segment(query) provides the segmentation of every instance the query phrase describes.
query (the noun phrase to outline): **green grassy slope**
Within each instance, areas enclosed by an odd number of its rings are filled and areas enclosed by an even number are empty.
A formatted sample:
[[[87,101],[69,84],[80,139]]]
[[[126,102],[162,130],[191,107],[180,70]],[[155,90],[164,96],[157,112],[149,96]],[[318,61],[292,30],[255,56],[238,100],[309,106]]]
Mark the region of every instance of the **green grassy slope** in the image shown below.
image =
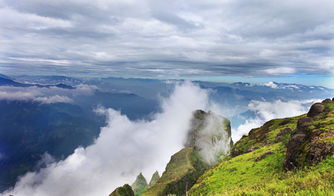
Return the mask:
[[[289,118],[272,120],[266,123],[260,128],[253,129],[250,133],[235,144],[232,150],[231,156],[225,157],[225,159],[213,168],[209,170],[197,180],[197,182],[190,190],[189,195],[197,196],[204,195],[334,195],[334,158],[333,154],[334,132],[334,102],[327,101],[323,103],[324,107],[323,111],[310,119],[310,123],[301,131],[301,127],[297,128],[298,120],[307,116],[305,115]],[[298,144],[296,149],[290,149],[290,151],[295,150],[295,156],[296,168],[292,169],[288,169],[285,165],[287,157],[287,147],[292,146],[291,138],[296,136],[300,132],[304,133],[303,138]]]

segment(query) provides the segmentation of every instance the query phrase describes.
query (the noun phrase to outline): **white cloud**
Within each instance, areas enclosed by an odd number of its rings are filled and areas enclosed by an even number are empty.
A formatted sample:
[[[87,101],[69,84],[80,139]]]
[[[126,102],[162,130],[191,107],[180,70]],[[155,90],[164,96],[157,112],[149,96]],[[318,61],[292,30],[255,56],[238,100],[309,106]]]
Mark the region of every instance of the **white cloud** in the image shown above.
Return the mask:
[[[255,113],[256,116],[253,118],[247,119],[244,124],[242,124],[236,128],[232,130],[232,135],[233,141],[238,141],[243,135],[248,133],[251,129],[256,128],[262,126],[266,122],[273,119],[280,118],[291,117],[299,115],[306,113],[311,105],[316,102],[318,102],[321,100],[293,100],[285,101],[277,100],[272,102],[260,101],[251,101],[248,105],[249,110]]]
[[[75,85],[75,89],[67,89],[55,87],[55,86],[47,88],[42,88],[34,86],[28,87],[20,87],[4,86],[0,86],[0,100],[13,100],[30,101],[34,101],[46,104],[59,103],[57,102],[69,103],[73,102],[72,97],[83,95],[91,95],[98,88],[95,86],[81,84],[76,86]]]
[[[42,103],[49,104],[62,102],[63,103],[70,103],[74,101],[70,98],[65,96],[56,95],[54,96],[42,97],[38,97],[34,99],[34,101],[38,101]]]
[[[132,182],[139,172],[143,172],[145,176],[149,177],[156,170],[162,172],[170,158],[170,156],[182,148],[189,126],[193,111],[197,109],[204,109],[208,107],[208,95],[206,91],[190,83],[186,83],[177,86],[169,98],[162,101],[162,112],[155,115],[152,121],[130,121],[127,117],[112,109],[99,109],[98,111],[108,115],[108,125],[102,128],[100,135],[93,145],[86,148],[77,148],[74,153],[64,160],[59,162],[50,164],[47,168],[35,173],[29,173],[22,177],[17,183],[13,190],[2,194],[7,195],[12,194],[16,196],[36,196],[85,195],[89,196],[100,195],[108,195],[115,187],[123,184]]]
[[[290,67],[278,67],[276,68],[270,68],[263,71],[266,73],[272,75],[290,74],[295,73],[295,69]]]

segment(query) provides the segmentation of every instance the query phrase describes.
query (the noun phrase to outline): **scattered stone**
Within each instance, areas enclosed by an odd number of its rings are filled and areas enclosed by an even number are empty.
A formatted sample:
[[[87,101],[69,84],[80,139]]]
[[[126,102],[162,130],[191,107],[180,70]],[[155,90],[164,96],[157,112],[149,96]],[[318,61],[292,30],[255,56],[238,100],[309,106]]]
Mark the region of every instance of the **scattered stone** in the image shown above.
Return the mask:
[[[325,107],[323,104],[319,103],[316,103],[312,105],[307,115],[307,117],[314,117],[318,115],[324,111]]]
[[[274,154],[272,153],[274,152],[268,151],[266,152],[260,156],[258,157],[257,157],[255,161],[257,162],[263,159],[269,155]]]

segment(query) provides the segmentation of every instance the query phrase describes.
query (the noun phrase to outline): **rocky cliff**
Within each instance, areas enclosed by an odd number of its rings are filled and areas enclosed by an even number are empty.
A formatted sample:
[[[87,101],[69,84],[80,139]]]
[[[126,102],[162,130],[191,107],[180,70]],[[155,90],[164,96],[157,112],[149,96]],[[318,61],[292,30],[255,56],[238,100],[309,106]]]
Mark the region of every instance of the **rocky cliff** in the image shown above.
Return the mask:
[[[198,110],[193,113],[193,117],[191,121],[191,126],[188,132],[188,136],[185,142],[185,148],[173,155],[164,172],[156,184],[143,193],[144,196],[185,195],[187,191],[191,188],[198,178],[209,168],[221,158],[229,154],[232,142],[231,137],[231,129],[229,120],[212,112],[207,112],[200,110]]]

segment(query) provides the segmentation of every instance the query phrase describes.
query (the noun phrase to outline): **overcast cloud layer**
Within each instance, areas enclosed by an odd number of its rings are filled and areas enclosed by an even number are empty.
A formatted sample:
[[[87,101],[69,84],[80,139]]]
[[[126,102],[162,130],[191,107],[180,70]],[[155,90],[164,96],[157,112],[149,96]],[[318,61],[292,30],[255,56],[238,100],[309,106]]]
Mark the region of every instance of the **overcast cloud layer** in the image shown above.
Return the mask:
[[[334,0],[252,0],[248,1],[238,0],[194,0],[190,1],[138,0],[47,0],[0,0],[0,72],[17,74],[30,72],[31,73],[85,74],[131,76],[144,76],[169,77],[207,75],[279,75],[299,73],[328,74],[334,70],[334,53],[333,49],[334,27]]]

